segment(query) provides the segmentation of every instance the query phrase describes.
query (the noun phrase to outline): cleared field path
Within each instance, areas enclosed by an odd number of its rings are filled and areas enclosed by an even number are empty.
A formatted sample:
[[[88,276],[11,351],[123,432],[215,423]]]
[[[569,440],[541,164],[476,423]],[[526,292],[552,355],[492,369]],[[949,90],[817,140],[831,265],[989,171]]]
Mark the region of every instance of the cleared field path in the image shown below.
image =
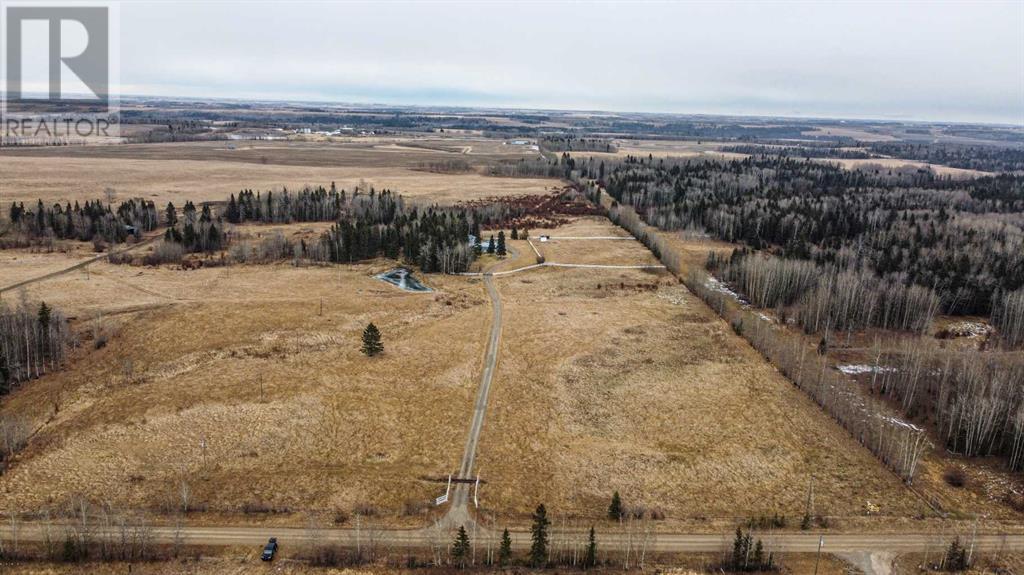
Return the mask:
[[[151,243],[162,236],[158,234],[123,249],[117,252],[104,253],[82,261],[63,269],[25,280],[6,286],[0,287],[0,294],[9,291],[15,290],[34,283],[50,279],[64,275],[73,271],[81,269],[91,264],[108,257],[112,253],[121,253],[128,252]]]

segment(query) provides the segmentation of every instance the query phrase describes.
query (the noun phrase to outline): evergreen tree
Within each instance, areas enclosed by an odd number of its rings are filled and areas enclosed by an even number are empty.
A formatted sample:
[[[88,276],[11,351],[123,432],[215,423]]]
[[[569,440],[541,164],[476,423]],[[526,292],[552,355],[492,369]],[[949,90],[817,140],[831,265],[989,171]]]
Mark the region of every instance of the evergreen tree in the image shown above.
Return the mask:
[[[491,235],[489,241],[487,248],[487,253],[490,254],[494,254],[496,250],[495,241],[495,239],[493,235]]]
[[[734,539],[731,565],[733,569],[741,569],[745,562],[746,550],[746,540],[741,528],[737,527]]]
[[[178,221],[176,210],[172,202],[168,202],[168,203],[165,209],[165,217],[167,226],[172,228],[177,225]]]
[[[460,568],[466,568],[470,557],[470,542],[464,526],[460,526],[455,540],[452,553],[455,564]]]
[[[531,538],[530,561],[532,566],[536,568],[544,566],[547,562],[548,530],[550,523],[546,516],[546,509],[544,505],[540,503],[532,517],[533,521],[531,528]]]
[[[499,551],[499,566],[506,566],[511,560],[512,553],[511,546],[511,540],[509,530],[505,528],[502,535]]]
[[[595,531],[594,527],[592,526],[589,532],[589,537],[583,564],[583,568],[590,568],[596,566],[597,562],[597,558],[596,553],[597,549]]]
[[[503,257],[507,255],[506,245],[506,241],[504,231],[499,231],[497,244],[496,248],[496,252],[499,257]]]
[[[377,327],[371,322],[366,327],[362,335],[362,346],[361,351],[366,355],[371,357],[383,352],[384,348],[381,339],[381,334]]]
[[[513,225],[511,232],[511,240],[515,240],[519,239],[519,236],[517,228]]]
[[[615,521],[620,521],[623,517],[624,513],[620,496],[618,491],[614,491],[608,510],[608,519]]]
[[[44,331],[50,326],[51,311],[50,307],[44,302],[41,302],[37,315],[40,326]]]
[[[960,543],[959,537],[957,537],[951,543],[947,550],[943,566],[946,571],[960,571],[965,570],[968,566],[967,555],[967,551]]]

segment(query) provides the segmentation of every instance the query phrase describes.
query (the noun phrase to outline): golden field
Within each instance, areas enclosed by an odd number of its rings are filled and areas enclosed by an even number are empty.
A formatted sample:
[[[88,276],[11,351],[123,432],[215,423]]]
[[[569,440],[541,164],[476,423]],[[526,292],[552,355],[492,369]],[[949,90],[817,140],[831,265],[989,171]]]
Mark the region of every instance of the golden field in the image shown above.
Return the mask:
[[[30,301],[44,300],[71,314],[83,340],[72,367],[30,383],[4,401],[0,410],[29,417],[39,431],[0,482],[8,507],[23,511],[58,505],[81,494],[98,502],[162,512],[179,504],[182,483],[190,488],[190,506],[211,521],[231,521],[246,513],[296,524],[311,509],[341,514],[374,510],[391,522],[421,522],[426,503],[444,488],[433,480],[457,469],[479,379],[491,305],[478,278],[429,275],[425,280],[437,292],[411,295],[372,278],[388,261],[351,266],[297,267],[289,265],[212,267],[190,270],[101,264],[29,285],[23,292]],[[601,518],[612,490],[620,490],[626,502],[664,511],[669,522],[688,522],[784,513],[794,519],[802,512],[808,476],[815,473],[815,510],[824,514],[861,516],[869,500],[887,515],[912,516],[922,505],[890,474],[664,270],[542,268],[494,278],[505,308],[498,364],[477,458],[484,512],[515,521],[542,501],[557,515]],[[542,232],[555,236],[624,236],[609,221],[590,216],[553,230],[531,230],[531,236],[549,262],[609,265],[657,264],[650,252],[634,240],[536,240]],[[369,320],[382,328],[387,353],[369,360],[358,353],[359,334]],[[516,254],[494,269],[512,269],[533,262],[532,250],[523,240],[508,242]],[[110,338],[105,348],[93,350],[97,335]],[[264,229],[302,233],[299,225]]]
[[[169,201],[180,207],[184,202],[225,201],[229,195],[243,189],[262,190],[335,184],[350,191],[359,185],[396,191],[406,196],[445,204],[498,196],[540,194],[559,184],[552,179],[487,177],[475,171],[455,174],[433,173],[420,168],[427,163],[453,160],[464,161],[475,168],[488,163],[536,156],[523,147],[468,140],[437,141],[377,140],[339,143],[293,142],[216,142],[12,149],[0,150],[0,161],[4,166],[4,183],[0,191],[0,204],[6,208],[12,200],[34,204],[38,198],[46,203],[106,199],[105,189],[113,188],[117,201],[137,197],[152,200],[161,208]]]
[[[437,294],[409,294],[370,277],[383,266],[296,268],[288,265],[208,268],[193,271],[92,265],[89,276],[75,273],[34,284],[26,290],[29,300],[45,300],[77,317],[85,341],[72,367],[28,384],[4,400],[1,411],[30,418],[39,431],[0,481],[5,511],[40,509],[83,495],[98,503],[160,511],[179,501],[182,482],[190,487],[192,509],[204,509],[211,515],[237,515],[245,508],[288,514],[313,509],[345,515],[359,509],[400,517],[407,502],[417,510],[443,487],[425,479],[444,475],[457,468],[479,370],[490,309],[476,280],[430,277]],[[370,320],[380,326],[387,352],[371,360],[358,352],[361,331]],[[92,351],[91,330],[96,324],[100,333],[114,333],[104,348]]]
[[[612,492],[618,489],[626,503],[663,511],[670,522],[785,514],[794,522],[804,511],[809,476],[815,475],[815,510],[825,515],[866,516],[868,502],[880,506],[882,515],[913,516],[926,507],[810,400],[770,366],[709,309],[665,271],[541,268],[494,279],[504,304],[504,329],[489,411],[481,439],[477,467],[487,484],[481,491],[484,507],[498,515],[523,517],[542,501],[556,514],[595,519],[604,517]],[[551,262],[631,265],[654,263],[649,251],[633,241],[565,240],[539,244]],[[622,235],[610,222],[592,219],[551,231],[556,235]]]

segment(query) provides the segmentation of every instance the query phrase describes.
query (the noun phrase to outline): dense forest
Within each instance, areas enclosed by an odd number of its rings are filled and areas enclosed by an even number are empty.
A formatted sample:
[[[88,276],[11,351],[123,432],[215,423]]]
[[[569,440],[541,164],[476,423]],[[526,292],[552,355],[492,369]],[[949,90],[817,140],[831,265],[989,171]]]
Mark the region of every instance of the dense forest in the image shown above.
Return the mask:
[[[132,199],[120,204],[116,210],[98,200],[85,202],[84,206],[77,203],[46,207],[40,199],[33,210],[26,208],[24,203],[12,203],[9,209],[8,216],[14,232],[12,241],[29,243],[47,239],[70,239],[82,241],[101,240],[110,243],[124,242],[131,235],[139,236],[143,232],[154,230],[159,224],[159,216],[153,202],[140,199]]]
[[[948,144],[896,142],[877,142],[869,145],[869,149],[875,153],[902,159],[913,160],[959,168],[993,172],[1024,172],[1024,148],[1013,148],[994,146]]]
[[[666,230],[691,229],[706,231],[723,240],[741,243],[786,259],[814,262],[823,276],[830,270],[869,270],[884,281],[880,286],[902,283],[935,291],[944,313],[989,315],[999,294],[1019,290],[1024,284],[1024,176],[1003,175],[961,181],[918,170],[851,171],[823,163],[779,157],[758,156],[740,160],[676,161],[628,158],[611,166],[591,160],[579,163],[587,176],[603,179],[609,194],[616,200],[637,210],[645,221]]]

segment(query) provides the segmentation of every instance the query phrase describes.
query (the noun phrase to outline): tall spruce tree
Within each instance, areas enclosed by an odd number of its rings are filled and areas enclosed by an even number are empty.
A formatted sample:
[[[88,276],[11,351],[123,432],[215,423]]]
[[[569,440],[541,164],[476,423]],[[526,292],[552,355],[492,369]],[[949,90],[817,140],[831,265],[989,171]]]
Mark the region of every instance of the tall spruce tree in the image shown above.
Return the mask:
[[[624,514],[623,508],[620,496],[618,491],[614,491],[608,510],[608,518],[614,521],[618,521],[622,519]]]
[[[383,352],[384,348],[381,339],[381,334],[377,327],[371,321],[364,330],[362,336],[362,346],[361,351],[366,355],[370,357],[374,356]]]
[[[595,530],[592,525],[589,532],[588,542],[585,554],[583,565],[584,568],[591,568],[597,565],[597,557],[596,553],[597,549]]]
[[[506,527],[503,532],[500,544],[498,560],[500,566],[505,566],[509,564],[512,558],[511,539],[509,531]]]
[[[496,250],[495,239],[493,235],[491,235],[488,244],[487,249],[487,253],[490,254],[494,254]]]
[[[464,568],[468,565],[471,551],[469,538],[464,526],[460,526],[453,546],[452,556],[455,564],[460,568]]]
[[[545,566],[547,562],[548,536],[548,528],[551,522],[547,519],[545,506],[540,503],[532,517],[533,521],[531,528],[531,537],[530,562],[533,567],[537,568]]]
[[[506,242],[504,231],[499,231],[496,249],[496,252],[499,257],[503,257],[507,255]]]

